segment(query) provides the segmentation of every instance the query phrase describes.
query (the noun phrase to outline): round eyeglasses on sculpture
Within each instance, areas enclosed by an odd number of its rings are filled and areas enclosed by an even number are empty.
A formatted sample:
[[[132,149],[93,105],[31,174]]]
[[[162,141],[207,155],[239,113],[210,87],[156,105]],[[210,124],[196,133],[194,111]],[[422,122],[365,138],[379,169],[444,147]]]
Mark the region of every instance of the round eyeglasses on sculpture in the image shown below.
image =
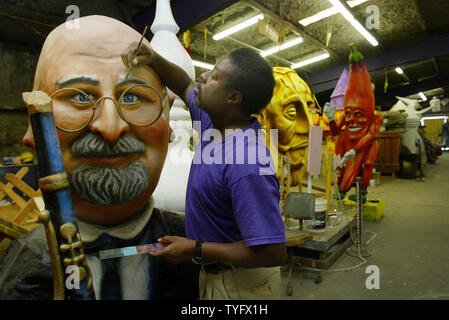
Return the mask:
[[[101,101],[109,99],[114,102],[117,111],[121,118],[130,125],[141,126],[148,126],[153,124],[159,119],[163,112],[163,106],[167,95],[165,91],[163,100],[159,93],[154,87],[144,84],[136,84],[126,89],[120,96],[118,100],[107,96],[96,99],[94,96],[76,88],[65,88],[55,91],[51,96],[53,104],[53,111],[56,127],[60,130],[68,133],[72,133],[81,131],[90,125],[94,118],[97,107]]]

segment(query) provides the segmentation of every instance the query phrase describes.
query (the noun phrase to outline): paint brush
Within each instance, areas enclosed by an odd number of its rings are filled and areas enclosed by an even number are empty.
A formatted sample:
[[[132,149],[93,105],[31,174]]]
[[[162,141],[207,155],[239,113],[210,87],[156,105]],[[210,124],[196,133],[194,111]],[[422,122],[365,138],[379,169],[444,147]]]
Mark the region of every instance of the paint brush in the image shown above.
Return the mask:
[[[145,26],[145,28],[143,32],[140,40],[134,54],[133,58],[131,62],[128,61],[128,69],[127,73],[125,77],[125,81],[128,78],[131,68],[133,62],[136,57],[142,43],[144,37],[147,31],[148,27],[149,26]]]
[[[133,246],[121,248],[117,248],[99,251],[99,257],[101,260],[122,257],[158,251],[164,248],[166,245],[159,243],[153,243],[151,244]]]

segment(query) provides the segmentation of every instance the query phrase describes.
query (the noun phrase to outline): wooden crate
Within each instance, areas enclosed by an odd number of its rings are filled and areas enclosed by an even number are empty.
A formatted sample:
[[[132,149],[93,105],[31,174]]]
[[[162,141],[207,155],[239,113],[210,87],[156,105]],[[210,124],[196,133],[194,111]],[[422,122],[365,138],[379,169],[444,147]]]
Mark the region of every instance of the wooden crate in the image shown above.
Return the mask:
[[[37,221],[37,217],[39,213],[39,209],[37,208],[33,198],[37,197],[41,198],[43,197],[40,189],[35,190],[28,185],[22,180],[29,170],[29,167],[22,167],[16,174],[6,173],[5,176],[7,183],[0,182],[0,200],[8,198],[12,201],[11,204],[0,206],[0,241],[5,237],[13,240],[20,237],[40,224]],[[25,194],[26,198],[23,197],[19,194]]]
[[[379,145],[379,150],[374,164],[374,168],[379,172],[384,173],[394,173],[400,170],[400,161],[399,157],[400,155],[401,133],[392,131],[385,131],[379,133],[378,139]]]

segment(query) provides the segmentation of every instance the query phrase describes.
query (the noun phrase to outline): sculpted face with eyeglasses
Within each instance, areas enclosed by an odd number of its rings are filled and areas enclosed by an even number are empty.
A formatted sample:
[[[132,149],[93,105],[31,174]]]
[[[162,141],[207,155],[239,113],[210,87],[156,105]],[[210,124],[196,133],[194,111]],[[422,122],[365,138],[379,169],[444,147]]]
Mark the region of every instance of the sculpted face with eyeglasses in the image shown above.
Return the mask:
[[[169,109],[173,101],[168,95],[158,76],[151,68],[144,66],[133,67],[126,78],[128,68],[122,63],[121,54],[131,40],[140,40],[139,33],[119,22],[112,23],[110,18],[94,16],[81,19],[81,29],[68,30],[63,24],[52,32],[45,43],[38,63],[33,90],[42,90],[52,97],[54,118],[58,133],[65,169],[69,177],[71,193],[77,217],[86,222],[103,225],[119,224],[129,219],[146,205],[158,182],[167,151],[169,139]],[[23,140],[26,145],[34,147],[32,132],[29,126]],[[108,27],[103,27],[106,20]]]
[[[94,290],[97,299],[195,299],[198,295],[197,283],[198,269],[192,262],[174,265],[144,253],[112,259],[100,260],[98,252],[105,249],[118,248],[154,243],[166,234],[185,236],[184,220],[180,216],[154,208],[152,194],[157,185],[167,153],[170,133],[169,122],[169,110],[174,100],[174,95],[167,92],[156,72],[148,66],[135,66],[128,70],[122,60],[122,54],[130,42],[140,40],[141,34],[120,21],[104,16],[87,16],[79,19],[80,29],[69,29],[63,24],[54,29],[46,39],[38,62],[33,89],[45,92],[52,100],[54,118],[65,170],[69,178],[71,196],[87,261],[92,272]],[[43,226],[39,226],[11,244],[0,263],[0,299],[51,299],[53,280]],[[30,125],[22,141],[32,148],[35,143]],[[145,38],[142,43],[149,44]]]

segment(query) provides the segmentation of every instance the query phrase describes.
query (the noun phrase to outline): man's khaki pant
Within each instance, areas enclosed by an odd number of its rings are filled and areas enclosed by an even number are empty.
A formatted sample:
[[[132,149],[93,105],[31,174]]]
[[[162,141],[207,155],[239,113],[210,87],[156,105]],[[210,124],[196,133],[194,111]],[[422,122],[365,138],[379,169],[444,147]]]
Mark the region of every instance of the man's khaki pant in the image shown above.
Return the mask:
[[[280,281],[281,283],[280,267],[264,268],[248,268],[234,267],[231,269],[222,271],[217,274],[206,273],[202,268],[200,272],[199,282],[200,300],[280,300]]]

